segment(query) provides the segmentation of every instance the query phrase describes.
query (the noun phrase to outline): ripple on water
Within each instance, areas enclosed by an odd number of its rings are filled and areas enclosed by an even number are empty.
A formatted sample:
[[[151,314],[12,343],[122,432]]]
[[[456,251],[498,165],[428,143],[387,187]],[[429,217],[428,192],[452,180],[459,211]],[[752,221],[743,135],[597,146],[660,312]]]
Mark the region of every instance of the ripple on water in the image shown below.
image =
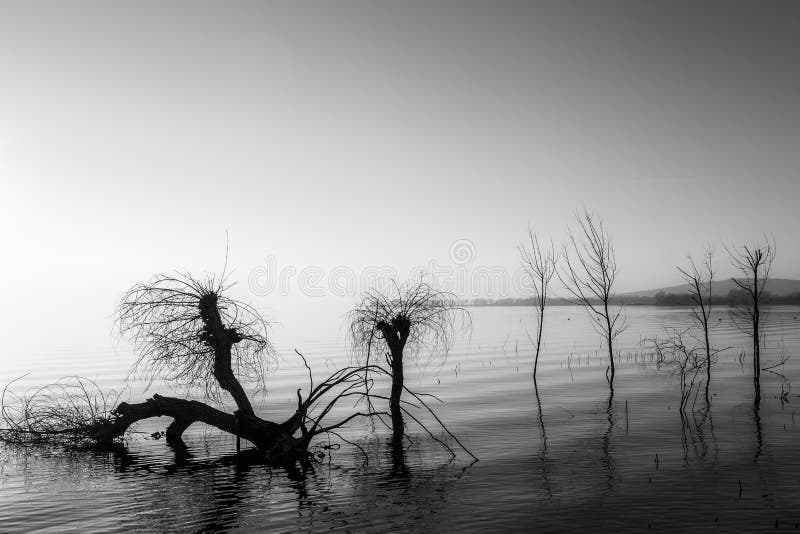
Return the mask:
[[[618,370],[612,399],[605,377],[608,361],[581,309],[552,308],[535,389],[532,380],[532,350],[525,327],[533,328],[531,311],[523,308],[486,308],[474,310],[472,339],[460,339],[445,361],[426,366],[409,362],[407,382],[412,388],[438,395],[445,403],[432,402],[440,417],[482,460],[474,465],[464,453],[451,462],[448,453],[411,423],[414,441],[401,450],[391,448],[386,430],[359,420],[342,432],[367,453],[345,444],[310,470],[286,470],[234,459],[235,439],[195,424],[186,434],[186,450],[180,454],[149,434],[165,427],[166,419],[141,423],[125,451],[105,454],[0,447],[0,525],[9,531],[182,532],[243,530],[248,531],[443,531],[678,530],[763,531],[776,523],[789,529],[800,522],[798,514],[800,459],[795,450],[800,436],[800,414],[781,395],[797,375],[800,332],[796,308],[773,309],[768,315],[766,359],[792,356],[777,374],[762,374],[763,403],[758,413],[753,410],[751,368],[746,337],[725,318],[712,332],[714,344],[733,347],[717,357],[712,384],[713,410],[680,415],[677,376],[656,368],[640,340],[664,333],[662,328],[687,326],[686,310],[631,307],[628,312],[629,328],[619,342]],[[119,387],[127,373],[133,354],[67,350],[33,355],[1,370],[6,381],[30,371],[16,386],[34,387],[64,375],[81,374],[96,380],[101,387]],[[287,348],[271,372],[266,393],[254,399],[262,414],[277,420],[292,414],[297,386],[308,387],[306,370]],[[349,362],[338,338],[311,342],[302,349],[320,377]],[[136,401],[164,388],[165,384],[131,383],[127,396]]]

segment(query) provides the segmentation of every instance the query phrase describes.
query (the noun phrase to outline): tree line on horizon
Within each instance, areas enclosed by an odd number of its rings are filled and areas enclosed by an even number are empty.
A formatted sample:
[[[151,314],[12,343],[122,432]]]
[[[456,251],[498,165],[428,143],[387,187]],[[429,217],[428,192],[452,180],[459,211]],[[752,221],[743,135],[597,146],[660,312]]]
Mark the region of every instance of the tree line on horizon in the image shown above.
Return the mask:
[[[694,303],[687,287],[687,292],[681,293],[658,291],[653,296],[645,295],[612,296],[610,302],[617,305],[678,307],[691,307]],[[508,297],[495,299],[489,298],[472,298],[464,305],[477,307],[490,306],[537,306],[537,297],[527,297],[521,298]],[[713,305],[730,307],[746,304],[749,298],[747,291],[738,288],[730,290],[724,294],[711,294],[710,301]],[[800,292],[781,295],[777,295],[765,290],[762,301],[766,305],[800,305]],[[548,298],[548,305],[555,306],[569,306],[576,305],[575,301],[567,298],[559,297]]]

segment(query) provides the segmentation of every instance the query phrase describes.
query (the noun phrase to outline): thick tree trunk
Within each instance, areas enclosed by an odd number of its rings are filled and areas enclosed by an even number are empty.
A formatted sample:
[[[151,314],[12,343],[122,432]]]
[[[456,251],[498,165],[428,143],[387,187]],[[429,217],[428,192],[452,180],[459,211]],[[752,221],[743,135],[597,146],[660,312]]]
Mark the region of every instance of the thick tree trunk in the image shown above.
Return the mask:
[[[215,353],[214,376],[220,385],[221,388],[231,394],[240,412],[246,414],[254,414],[252,406],[246,393],[238,380],[233,373],[231,365],[231,346],[219,347],[215,349]]]
[[[404,423],[401,405],[401,398],[404,388],[403,357],[404,349],[410,333],[410,323],[406,317],[398,316],[389,323],[381,321],[376,326],[380,330],[389,349],[390,361],[392,373],[392,386],[390,396],[390,410],[393,431],[395,438],[402,437],[404,430]]]
[[[200,300],[199,307],[204,326],[202,338],[214,351],[215,356],[213,374],[222,389],[230,393],[237,405],[239,412],[244,414],[253,415],[254,411],[247,395],[232,370],[232,350],[234,345],[242,340],[240,333],[234,328],[227,328],[223,323],[217,305],[217,297],[215,293],[209,293]]]
[[[403,359],[402,351],[399,352],[393,356],[392,367],[392,384],[390,398],[390,412],[392,420],[393,434],[402,436],[404,429],[404,422],[400,403],[402,393],[404,388]]]
[[[201,402],[156,395],[144,402],[132,404],[123,402],[115,410],[115,417],[112,421],[100,424],[96,428],[94,437],[99,443],[110,444],[116,438],[122,436],[131,425],[144,419],[163,416],[172,417],[173,421],[167,429],[167,438],[174,441],[180,439],[183,432],[193,423],[201,422],[235,435],[239,435],[264,451],[273,460],[289,460],[304,455],[308,443],[304,437],[296,438],[292,436],[297,429],[294,416],[282,424],[264,420],[254,415],[244,413],[228,414]]]

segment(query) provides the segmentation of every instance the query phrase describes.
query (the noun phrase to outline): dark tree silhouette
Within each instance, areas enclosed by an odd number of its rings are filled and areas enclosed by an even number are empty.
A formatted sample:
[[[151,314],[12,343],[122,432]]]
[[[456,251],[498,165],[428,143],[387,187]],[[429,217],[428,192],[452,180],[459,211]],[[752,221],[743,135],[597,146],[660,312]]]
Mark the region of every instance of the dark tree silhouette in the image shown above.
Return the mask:
[[[6,424],[2,438],[11,441],[87,442],[109,446],[122,437],[131,425],[147,418],[165,416],[173,419],[166,431],[167,441],[180,444],[182,433],[195,422],[205,423],[249,441],[264,452],[270,461],[289,462],[307,457],[309,444],[315,436],[325,433],[337,434],[336,430],[356,417],[377,415],[373,411],[355,412],[333,423],[324,422],[339,401],[346,398],[357,401],[365,396],[361,385],[369,381],[368,374],[379,375],[386,372],[378,367],[358,366],[339,369],[319,384],[314,384],[309,366],[309,393],[305,399],[297,389],[298,404],[295,413],[283,422],[268,421],[256,416],[240,379],[245,378],[258,386],[263,384],[265,364],[273,352],[266,335],[266,323],[255,309],[226,295],[227,286],[211,277],[200,281],[187,274],[157,275],[151,282],[134,286],[125,295],[119,307],[119,329],[133,340],[138,357],[135,367],[153,378],[157,376],[187,387],[202,387],[206,398],[222,403],[224,391],[230,395],[237,408],[232,414],[200,401],[157,395],[141,403],[121,402],[112,408],[107,395],[99,394],[91,384],[77,378],[77,386],[50,386],[27,396],[3,396],[2,416]]]
[[[704,336],[703,340],[705,352],[705,366],[706,370],[705,397],[706,404],[710,406],[710,396],[709,391],[711,379],[712,352],[709,335],[709,320],[711,312],[712,286],[714,277],[713,256],[713,249],[709,246],[705,250],[703,263],[699,268],[690,256],[688,269],[676,267],[689,286],[689,292],[692,303],[691,312],[696,323],[702,328]]]
[[[745,245],[740,248],[733,246],[725,247],[731,262],[735,269],[741,272],[742,278],[732,278],[733,282],[743,291],[747,298],[745,303],[734,308],[733,315],[734,320],[740,329],[752,336],[753,346],[753,372],[755,395],[754,403],[757,407],[760,403],[761,339],[761,306],[766,295],[765,289],[776,251],[775,242],[765,238],[763,243],[757,243],[750,245]]]
[[[535,295],[535,302],[537,317],[537,332],[535,346],[535,356],[533,376],[535,382],[541,346],[545,309],[547,304],[549,284],[556,270],[556,257],[552,240],[549,247],[542,249],[537,235],[529,225],[528,230],[530,245],[520,245],[518,249],[521,256],[522,266],[530,279]]]
[[[608,347],[609,365],[607,376],[609,383],[613,383],[615,371],[613,340],[624,330],[625,322],[622,306],[612,306],[611,302],[613,285],[616,279],[617,267],[611,238],[599,216],[584,209],[583,214],[576,214],[579,230],[577,234],[570,230],[568,243],[562,246],[562,268],[556,272],[559,278],[576,303],[582,305],[587,309],[594,328],[604,339]]]
[[[445,358],[452,344],[457,319],[461,318],[463,326],[469,323],[469,314],[453,293],[437,290],[421,280],[412,281],[402,286],[391,279],[388,292],[373,290],[366,293],[361,302],[349,315],[350,339],[357,358],[365,365],[373,366],[373,351],[382,346],[386,349],[385,358],[392,381],[389,403],[393,431],[396,437],[402,436],[404,427],[402,395],[407,389],[404,384],[404,359],[407,355],[413,358],[422,350],[428,351],[428,359],[436,357]]]

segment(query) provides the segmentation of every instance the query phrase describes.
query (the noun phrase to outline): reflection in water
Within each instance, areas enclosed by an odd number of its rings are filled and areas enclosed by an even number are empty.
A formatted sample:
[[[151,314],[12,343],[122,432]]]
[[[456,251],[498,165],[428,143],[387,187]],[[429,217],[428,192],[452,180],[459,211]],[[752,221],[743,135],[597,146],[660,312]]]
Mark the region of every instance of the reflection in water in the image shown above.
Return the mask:
[[[614,427],[615,422],[614,405],[614,389],[613,382],[609,382],[609,396],[606,411],[608,426],[603,436],[603,440],[602,451],[603,451],[602,462],[606,472],[606,487],[608,491],[613,490],[615,475],[615,467],[614,460],[611,454],[611,437]]]
[[[707,458],[710,450],[714,450],[712,465],[716,465],[719,451],[714,428],[711,406],[707,405],[702,409],[688,412],[684,409],[679,410],[681,422],[681,442],[683,450],[683,461],[685,466],[689,466],[690,450],[696,459],[703,463]]]
[[[534,372],[533,378],[534,388],[538,410],[538,421],[540,429],[541,449],[539,457],[540,461],[542,474],[545,488],[548,498],[552,498],[553,494],[552,487],[549,475],[549,471],[547,463],[548,449],[548,443],[541,400],[535,373]]]
[[[454,369],[427,375],[425,388],[446,400],[437,412],[481,459],[473,467],[461,451],[455,461],[430,436],[412,436],[413,441],[392,441],[391,431],[377,432],[366,423],[353,425],[344,436],[363,447],[366,455],[352,445],[326,451],[319,463],[289,469],[266,466],[253,450],[234,456],[235,441],[197,426],[188,431],[185,444],[172,444],[146,437],[163,428],[163,420],[144,427],[128,441],[130,448],[103,454],[35,450],[22,454],[0,443],[0,531],[167,531],[171,532],[242,531],[494,532],[531,531],[643,531],[652,522],[654,531],[763,531],[779,520],[781,526],[799,524],[796,445],[800,436],[800,418],[786,402],[797,400],[781,377],[764,372],[762,403],[754,410],[750,365],[741,372],[736,352],[721,354],[715,366],[713,409],[695,411],[690,401],[678,429],[678,379],[658,373],[653,360],[636,354],[620,365],[611,391],[602,377],[607,361],[593,352],[590,358],[568,307],[554,309],[554,325],[564,324],[556,339],[569,339],[569,345],[554,344],[541,360],[534,388],[536,403],[530,402],[531,374],[519,371],[517,360],[492,349],[455,350],[448,361]],[[496,346],[489,337],[506,338],[509,325],[520,324],[521,308],[496,308],[475,310],[475,323],[487,326],[483,345]],[[633,309],[633,327],[648,334],[683,316],[681,310]],[[293,404],[297,378],[284,367],[276,377],[267,406],[278,405],[284,397]],[[787,351],[800,351],[800,321],[786,336]],[[780,371],[791,380],[799,374],[800,363],[789,359]],[[740,346],[739,333],[718,333],[721,344]],[[616,398],[629,400],[624,431],[616,403]],[[638,332],[634,331],[628,346],[639,347]],[[594,332],[587,326],[585,339],[595,342]]]
[[[754,463],[757,463],[762,453],[763,445],[763,441],[762,428],[759,403],[756,403],[753,410],[755,428],[756,444],[756,451],[754,457]]]
[[[407,480],[411,477],[406,462],[406,452],[403,441],[403,436],[394,432],[390,441],[389,449],[391,460],[391,470],[389,471],[388,478],[392,479]]]

